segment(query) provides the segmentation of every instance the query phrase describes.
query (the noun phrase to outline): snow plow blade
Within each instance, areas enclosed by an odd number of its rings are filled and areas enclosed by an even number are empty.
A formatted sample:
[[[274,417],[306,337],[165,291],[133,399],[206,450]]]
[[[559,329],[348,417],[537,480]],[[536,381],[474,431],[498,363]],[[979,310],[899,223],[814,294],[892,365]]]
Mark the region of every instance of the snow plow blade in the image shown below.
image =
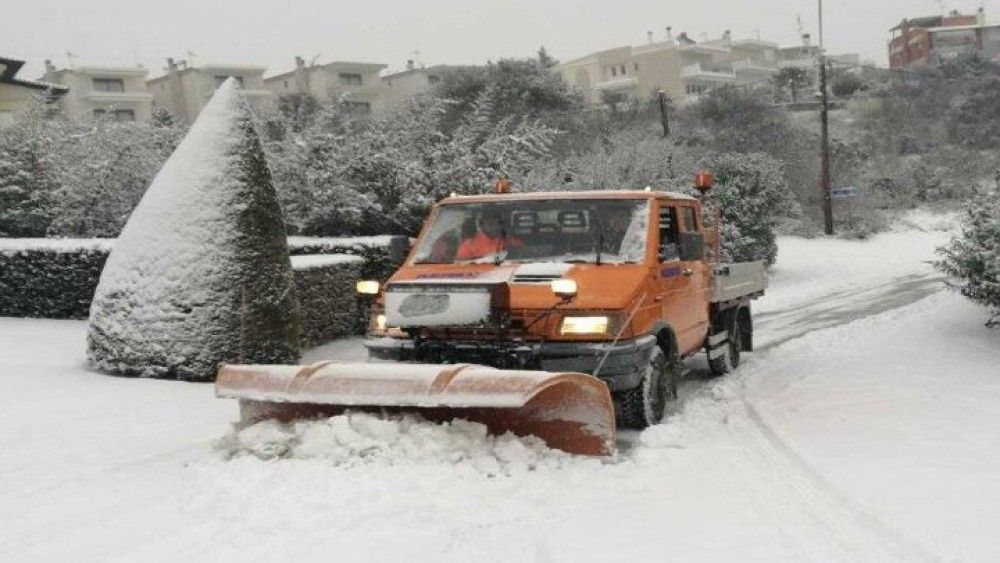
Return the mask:
[[[444,421],[460,418],[484,424],[494,436],[509,431],[519,436],[534,435],[553,448],[580,455],[609,455],[614,451],[615,423],[613,404],[607,386],[596,378],[586,374],[519,370],[502,370],[476,365],[442,365],[321,362],[307,366],[283,365],[224,365],[219,368],[216,381],[216,396],[240,400],[241,425],[248,425],[271,418],[286,422],[296,419],[338,415],[349,409],[418,414],[429,420]]]

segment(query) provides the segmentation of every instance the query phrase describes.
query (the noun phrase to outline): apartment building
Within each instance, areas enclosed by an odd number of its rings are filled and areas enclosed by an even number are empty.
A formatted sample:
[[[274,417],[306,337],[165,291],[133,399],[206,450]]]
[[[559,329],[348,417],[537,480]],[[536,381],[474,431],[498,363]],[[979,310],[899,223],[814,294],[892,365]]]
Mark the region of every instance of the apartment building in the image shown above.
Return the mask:
[[[0,56],[0,128],[12,122],[17,115],[28,109],[33,101],[41,96],[48,96],[61,97],[68,91],[66,87],[38,81],[25,80],[16,76],[24,64],[24,61]]]
[[[981,7],[976,14],[964,14],[954,11],[945,16],[933,16],[905,19],[890,30],[891,38],[888,45],[890,68],[900,70],[918,67],[935,66],[944,60],[966,53],[979,53],[988,58],[1000,58],[1000,24],[986,24],[984,11]]]
[[[303,58],[296,56],[295,61],[296,68],[288,72],[269,77],[264,80],[264,86],[277,99],[291,95],[310,95],[320,103],[342,102],[360,113],[367,113],[381,111],[385,105],[381,95],[383,86],[378,73],[388,65],[383,64],[343,61],[337,61],[324,64],[306,64]]]
[[[103,118],[124,121],[148,120],[151,115],[153,96],[147,89],[146,80],[148,74],[147,70],[141,67],[93,66],[75,66],[71,68],[57,69],[50,61],[46,59],[43,80],[68,88],[67,93],[60,97],[59,103],[65,114],[72,118],[83,120]]]
[[[165,75],[147,81],[147,86],[153,97],[153,108],[164,108],[172,115],[189,123],[193,123],[216,89],[231,76],[237,81],[253,108],[259,112],[270,112],[276,108],[275,97],[271,91],[265,87],[263,77],[266,67],[253,65],[231,64],[203,64],[196,66],[180,61],[168,57]]]
[[[382,109],[389,109],[397,107],[409,99],[418,94],[429,91],[440,81],[443,73],[452,67],[445,65],[437,65],[426,67],[416,65],[413,60],[408,60],[406,70],[385,75],[381,77],[381,85]]]
[[[818,67],[819,48],[810,45],[808,34],[803,37],[803,46],[781,47],[777,44],[759,39],[734,39],[728,30],[716,39],[696,42],[683,32],[675,38],[668,27],[665,40],[655,42],[650,31],[646,45],[621,47],[601,51],[562,63],[555,69],[567,83],[580,88],[593,103],[642,103],[662,89],[678,104],[694,102],[702,94],[714,88],[725,86],[737,86],[769,83],[782,67],[795,66],[812,70]],[[859,65],[860,57],[857,53],[828,56],[831,60],[849,65]]]
[[[621,47],[601,51],[562,63],[555,68],[566,82],[579,88],[595,103],[622,102],[626,101],[639,102],[649,99],[661,89],[667,92],[674,101],[681,103],[692,101],[707,90],[724,85],[749,84],[767,80],[777,71],[778,45],[754,39],[734,40],[728,31],[719,39],[698,43],[683,33],[675,39],[669,31],[666,40],[654,41],[651,32],[646,45]]]

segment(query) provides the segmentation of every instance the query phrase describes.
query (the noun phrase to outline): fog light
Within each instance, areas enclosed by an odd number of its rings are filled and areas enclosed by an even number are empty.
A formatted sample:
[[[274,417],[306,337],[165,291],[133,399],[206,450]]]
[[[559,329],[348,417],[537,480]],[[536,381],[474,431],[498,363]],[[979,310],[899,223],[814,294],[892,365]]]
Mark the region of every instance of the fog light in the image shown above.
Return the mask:
[[[371,280],[364,280],[356,282],[356,289],[357,293],[367,295],[377,295],[379,291],[379,282]]]
[[[563,319],[560,331],[562,335],[581,334],[606,334],[608,326],[609,320],[607,316],[594,316],[580,317],[568,316]]]
[[[577,282],[571,279],[556,279],[551,282],[551,288],[554,294],[564,299],[568,299],[574,297],[577,293],[578,289]]]

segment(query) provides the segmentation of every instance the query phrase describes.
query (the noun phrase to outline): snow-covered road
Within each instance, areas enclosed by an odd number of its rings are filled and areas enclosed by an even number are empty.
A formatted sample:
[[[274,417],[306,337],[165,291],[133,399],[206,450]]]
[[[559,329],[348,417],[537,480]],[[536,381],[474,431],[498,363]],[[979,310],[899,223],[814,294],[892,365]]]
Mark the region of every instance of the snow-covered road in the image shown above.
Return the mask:
[[[81,322],[0,319],[0,560],[264,560],[300,558],[352,561],[429,560],[439,561],[800,560],[993,560],[1000,556],[1000,537],[993,532],[1000,510],[1000,334],[982,328],[987,313],[946,292],[927,263],[944,233],[904,230],[863,242],[784,238],[770,293],[757,306],[759,351],[731,378],[685,384],[680,408],[666,424],[623,436],[621,455],[610,461],[576,458],[499,442],[476,442],[455,428],[407,434],[396,450],[378,450],[379,440],[400,440],[399,426],[360,417],[351,421],[350,444],[312,443],[314,458],[262,461],[249,455],[228,460],[211,446],[237,417],[234,404],[214,399],[209,385],[113,378],[85,372]],[[357,357],[356,340],[314,349],[310,357]],[[365,455],[346,463],[335,458],[346,448]]]

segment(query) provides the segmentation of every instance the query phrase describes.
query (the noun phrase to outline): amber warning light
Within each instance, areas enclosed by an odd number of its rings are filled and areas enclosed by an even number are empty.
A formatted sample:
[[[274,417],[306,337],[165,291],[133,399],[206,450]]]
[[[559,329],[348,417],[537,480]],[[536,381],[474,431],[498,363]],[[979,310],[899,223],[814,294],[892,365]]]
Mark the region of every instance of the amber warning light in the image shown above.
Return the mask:
[[[505,178],[500,178],[495,181],[493,185],[494,193],[499,194],[506,194],[512,192],[512,182]]]
[[[709,171],[699,171],[695,177],[695,188],[703,193],[712,188],[714,181],[714,176]]]

